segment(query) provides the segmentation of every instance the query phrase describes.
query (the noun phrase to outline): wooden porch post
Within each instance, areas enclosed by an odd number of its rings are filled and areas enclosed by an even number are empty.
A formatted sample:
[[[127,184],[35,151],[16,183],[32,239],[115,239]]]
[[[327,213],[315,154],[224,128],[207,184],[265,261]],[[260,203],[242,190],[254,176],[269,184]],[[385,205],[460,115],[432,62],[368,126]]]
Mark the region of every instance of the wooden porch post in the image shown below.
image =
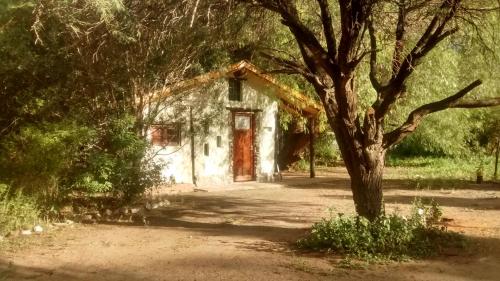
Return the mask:
[[[495,160],[494,175],[494,179],[495,181],[498,177],[498,167],[500,147],[500,139],[498,139],[496,145],[496,155]]]
[[[310,117],[308,120],[309,128],[309,152],[310,160],[309,158],[310,166],[310,178],[315,178],[315,161],[314,138],[315,121],[314,117]]]
[[[191,167],[192,181],[195,186],[197,186],[197,180],[195,170],[195,140],[194,133],[193,114],[193,109],[194,108],[190,107],[190,121],[189,119],[190,127],[190,140],[191,160]]]

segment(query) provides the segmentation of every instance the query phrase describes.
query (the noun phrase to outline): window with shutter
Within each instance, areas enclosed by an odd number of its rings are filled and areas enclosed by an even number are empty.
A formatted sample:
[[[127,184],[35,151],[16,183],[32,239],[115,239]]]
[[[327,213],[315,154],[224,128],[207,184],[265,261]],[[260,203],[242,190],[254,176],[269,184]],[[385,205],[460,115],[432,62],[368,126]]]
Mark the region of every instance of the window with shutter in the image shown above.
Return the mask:
[[[153,145],[164,146],[178,146],[181,144],[180,123],[169,123],[167,124],[156,124],[151,126],[151,139]]]

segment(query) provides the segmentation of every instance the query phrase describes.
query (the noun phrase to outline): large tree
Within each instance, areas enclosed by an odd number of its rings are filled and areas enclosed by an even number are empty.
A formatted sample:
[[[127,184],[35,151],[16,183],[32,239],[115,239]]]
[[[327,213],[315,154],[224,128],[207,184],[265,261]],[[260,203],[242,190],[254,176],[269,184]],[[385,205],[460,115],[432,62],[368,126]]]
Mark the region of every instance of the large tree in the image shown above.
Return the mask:
[[[419,126],[424,117],[432,113],[451,108],[473,108],[500,105],[500,98],[496,97],[485,99],[462,99],[469,93],[482,84],[481,80],[476,80],[446,98],[420,106],[411,112],[403,123],[389,130],[385,129],[384,124],[390,111],[404,95],[410,78],[426,55],[451,36],[458,33],[461,27],[468,23],[477,27],[487,14],[498,10],[498,1],[440,0],[340,0],[336,1],[320,0],[301,1],[289,0],[241,0],[251,5],[261,7],[278,15],[282,23],[293,35],[301,56],[300,61],[275,53],[268,56],[283,67],[284,72],[301,74],[313,87],[324,108],[329,124],[334,132],[344,161],[351,178],[351,187],[356,210],[362,216],[373,220],[381,214],[383,200],[382,179],[385,158],[387,150],[399,143]],[[367,92],[358,93],[355,81],[364,60],[368,61],[371,85],[374,91],[373,103],[360,110],[360,95],[371,94]]]

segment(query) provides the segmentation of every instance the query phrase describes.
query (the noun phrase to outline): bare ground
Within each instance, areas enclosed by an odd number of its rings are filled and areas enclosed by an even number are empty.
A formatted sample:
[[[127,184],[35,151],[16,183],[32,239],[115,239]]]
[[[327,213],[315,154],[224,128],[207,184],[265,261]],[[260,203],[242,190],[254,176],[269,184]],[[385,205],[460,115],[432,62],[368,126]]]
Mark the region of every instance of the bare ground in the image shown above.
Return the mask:
[[[306,233],[308,227],[331,210],[335,212],[353,213],[353,204],[346,173],[341,169],[335,169],[312,180],[307,178],[305,174],[290,174],[286,176],[282,186],[261,184],[257,189],[186,193],[169,197],[172,204],[147,213],[147,226],[141,221],[133,223],[103,223],[92,225],[75,225],[28,238],[28,245],[16,250],[0,252],[0,280],[234,280],[461,280],[500,280],[500,184],[477,185],[464,182],[418,190],[404,180],[386,180],[385,185],[385,200],[388,211],[395,210],[407,212],[414,197],[433,197],[443,208],[445,217],[453,219],[449,228],[466,234],[472,241],[471,250],[463,253],[454,253],[426,260],[382,265],[371,265],[358,269],[347,269],[340,267],[338,256],[299,252],[293,246],[293,242]]]

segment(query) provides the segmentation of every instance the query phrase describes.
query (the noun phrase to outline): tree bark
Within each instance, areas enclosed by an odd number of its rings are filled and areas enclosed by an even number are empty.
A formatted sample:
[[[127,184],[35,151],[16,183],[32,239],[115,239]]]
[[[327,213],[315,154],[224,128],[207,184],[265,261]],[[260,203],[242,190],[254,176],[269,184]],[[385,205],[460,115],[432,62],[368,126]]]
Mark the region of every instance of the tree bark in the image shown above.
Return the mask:
[[[338,99],[334,102],[329,102],[327,97],[322,99],[328,121],[335,135],[344,162],[351,179],[351,189],[353,193],[353,198],[356,210],[359,215],[365,217],[370,220],[373,220],[380,216],[383,210],[383,199],[382,182],[386,148],[383,147],[383,120],[375,118],[375,111],[370,107],[365,114],[365,119],[362,126],[358,115],[353,114],[349,109],[357,106],[357,102],[356,95],[353,83],[348,78],[335,86],[335,90],[337,94],[343,92],[340,96],[347,97],[344,99]],[[319,89],[318,94],[322,95],[327,91]]]
[[[362,163],[354,164],[353,162],[350,166],[355,175],[351,176],[351,187],[356,210],[359,215],[368,218],[369,220],[373,220],[381,215],[384,209],[383,206],[383,196],[382,185],[384,156],[380,156],[380,158],[372,169],[367,171]]]

